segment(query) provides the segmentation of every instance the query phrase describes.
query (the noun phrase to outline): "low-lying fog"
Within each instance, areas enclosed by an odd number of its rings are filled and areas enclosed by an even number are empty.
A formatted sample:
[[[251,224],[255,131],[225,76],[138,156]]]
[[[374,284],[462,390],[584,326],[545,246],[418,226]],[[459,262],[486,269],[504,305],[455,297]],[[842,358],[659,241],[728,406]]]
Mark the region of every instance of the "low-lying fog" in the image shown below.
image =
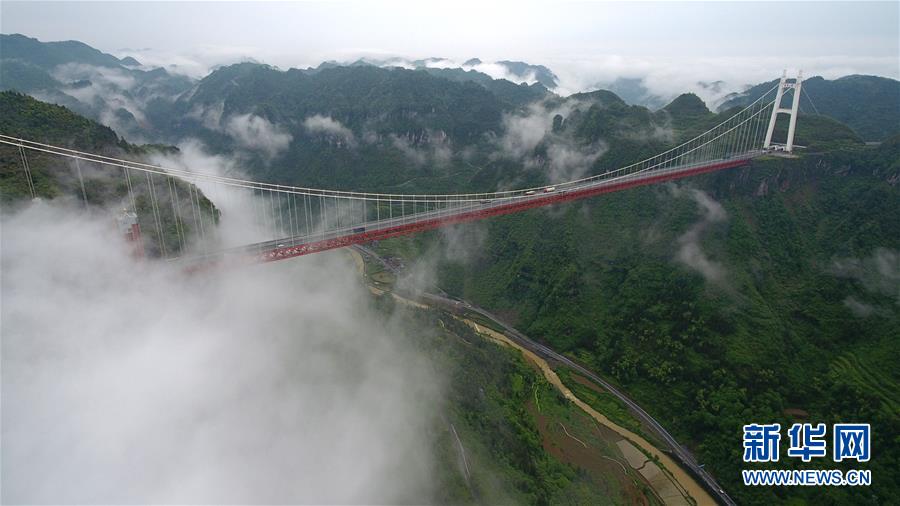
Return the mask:
[[[2,221],[2,503],[421,503],[429,500],[432,459],[426,429],[440,395],[429,362],[403,347],[404,335],[371,309],[363,287],[341,251],[277,263],[185,276],[177,266],[131,259],[108,214],[90,216],[59,204],[36,202]]]

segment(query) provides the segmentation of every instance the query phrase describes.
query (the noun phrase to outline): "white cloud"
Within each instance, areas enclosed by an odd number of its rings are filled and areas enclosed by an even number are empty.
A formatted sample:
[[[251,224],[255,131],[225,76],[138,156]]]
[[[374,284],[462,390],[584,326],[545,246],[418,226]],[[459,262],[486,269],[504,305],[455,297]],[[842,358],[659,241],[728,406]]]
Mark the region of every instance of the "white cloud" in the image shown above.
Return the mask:
[[[900,252],[885,248],[877,248],[866,258],[835,258],[827,271],[833,275],[842,278],[853,279],[857,281],[869,292],[882,294],[896,299],[897,304],[900,304]]]
[[[873,313],[875,309],[872,305],[862,302],[852,296],[848,296],[843,300],[843,304],[850,310],[853,315],[861,318],[865,318]]]
[[[530,85],[537,82],[536,76],[533,71],[528,71],[524,75],[520,75],[510,72],[508,68],[502,64],[494,62],[480,62],[473,65],[448,59],[441,59],[429,60],[424,63],[427,68],[446,69],[458,68],[468,71],[472,70],[483,73],[494,79],[504,79],[512,82],[518,84],[524,83]],[[406,68],[416,68],[409,60],[397,59],[391,61],[401,62],[399,66]]]
[[[366,293],[341,255],[321,254],[301,260],[187,276],[176,265],[131,259],[104,213],[90,217],[52,203],[36,203],[20,213],[3,217],[3,427],[3,500],[10,503],[388,503],[422,503],[430,501],[432,455],[427,428],[437,395],[432,368],[408,346],[403,333],[369,310]],[[66,242],[66,255],[59,255],[58,241]]]
[[[260,56],[261,49],[249,46],[201,45],[184,51],[178,50],[159,50],[151,48],[133,49],[120,49],[112,52],[116,57],[123,58],[130,55],[139,61],[143,70],[151,70],[155,68],[164,68],[170,73],[182,75],[196,79],[201,79],[210,73],[215,67],[256,60]]]
[[[327,135],[338,139],[339,144],[342,140],[348,146],[353,148],[356,144],[356,138],[352,131],[336,120],[328,116],[316,114],[305,119],[303,125],[309,132],[314,134],[319,133]]]
[[[503,134],[499,140],[499,144],[503,151],[514,158],[520,158],[530,155],[534,150],[552,130],[553,118],[556,114],[561,114],[566,111],[545,108],[543,104],[537,103],[529,106],[525,114],[512,113],[503,115]]]
[[[508,113],[503,116],[503,134],[496,142],[505,156],[524,161],[527,166],[544,166],[550,182],[560,182],[575,179],[586,174],[594,163],[606,150],[605,144],[601,142],[586,144],[575,141],[571,136],[553,134],[554,117],[560,116],[564,119],[576,110],[583,108],[585,104],[573,101],[565,101],[560,105],[549,107],[542,102],[531,104],[524,113]],[[536,148],[543,143],[546,145],[546,160],[538,160],[533,157]]]
[[[123,123],[119,115],[119,110],[124,110],[131,114],[139,124],[146,124],[144,108],[147,101],[157,95],[149,94],[140,100],[135,99],[130,92],[138,83],[134,76],[120,69],[72,63],[55,66],[52,76],[60,82],[69,85],[60,90],[95,112],[100,122],[108,126],[120,134],[132,134],[132,141],[137,139],[139,132],[134,132],[134,124]],[[79,83],[79,81],[89,81],[89,84]]]
[[[195,105],[188,113],[186,116],[199,120],[205,128],[212,130],[221,131],[222,127],[222,117],[224,113],[224,102],[219,102],[215,105],[205,107],[200,104]]]
[[[229,116],[225,121],[223,127],[224,132],[234,139],[239,146],[248,150],[259,152],[271,160],[287,149],[293,139],[292,135],[286,132],[280,127],[259,116],[248,114]]]
[[[210,106],[196,105],[188,112],[187,116],[197,120],[207,129],[224,133],[233,139],[238,147],[245,150],[259,153],[270,161],[276,157],[288,148],[293,139],[292,135],[280,126],[271,122],[264,118],[251,113],[241,114],[231,114],[226,117],[224,113],[224,102],[219,102]]]
[[[701,247],[700,243],[702,235],[711,224],[724,221],[728,216],[721,204],[714,200],[702,190],[692,189],[685,190],[671,184],[670,188],[675,197],[686,194],[696,202],[703,213],[703,217],[678,238],[679,249],[675,256],[678,261],[698,272],[708,281],[717,282],[722,281],[725,275],[725,270],[722,264],[710,259]]]
[[[201,179],[196,182],[197,187],[209,198],[214,201],[217,209],[221,214],[221,220],[210,240],[209,246],[211,250],[242,246],[271,239],[275,234],[266,225],[255,212],[248,212],[248,209],[256,209],[257,200],[251,199],[246,190],[207,182]],[[188,139],[178,144],[178,153],[154,153],[149,160],[155,165],[188,171],[192,173],[247,180],[252,179],[243,172],[237,160],[227,156],[211,154],[202,143],[194,139]],[[193,221],[193,209],[184,209],[182,219],[187,222]]]
[[[570,141],[558,140],[547,146],[547,154],[549,165],[548,179],[552,182],[561,182],[576,179],[584,176],[600,156],[606,152],[606,144],[599,142],[586,146]]]
[[[405,135],[388,134],[388,138],[393,146],[399,150],[416,165],[422,166],[429,162],[441,167],[451,161],[453,154],[449,139],[445,132],[427,130],[418,134],[412,135],[413,139]]]
[[[88,79],[94,83],[109,88],[113,88],[121,90],[130,90],[137,82],[135,78],[129,73],[120,69],[77,63],[67,63],[55,67],[52,72],[53,77],[62,82],[67,82]]]

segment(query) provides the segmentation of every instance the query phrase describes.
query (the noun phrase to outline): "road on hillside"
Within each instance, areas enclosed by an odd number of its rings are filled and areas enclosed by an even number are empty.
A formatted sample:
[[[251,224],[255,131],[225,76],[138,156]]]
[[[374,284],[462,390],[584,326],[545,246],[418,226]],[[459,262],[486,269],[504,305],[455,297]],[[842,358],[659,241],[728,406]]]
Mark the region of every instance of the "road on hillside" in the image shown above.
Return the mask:
[[[478,314],[502,326],[508,336],[520,345],[541,357],[564,365],[595,382],[627,405],[633,414],[652,429],[669,447],[674,456],[689,470],[702,481],[708,490],[724,504],[731,506],[737,505],[705,469],[697,461],[693,454],[678,443],[675,439],[661,424],[634,401],[610,383],[580,364],[544,345],[529,338],[492,313],[467,301],[452,298],[435,286],[436,293],[423,292],[416,295],[423,299],[450,308],[463,308]],[[397,269],[366,245],[358,245],[351,246],[361,253],[380,262],[385,269],[396,275]]]

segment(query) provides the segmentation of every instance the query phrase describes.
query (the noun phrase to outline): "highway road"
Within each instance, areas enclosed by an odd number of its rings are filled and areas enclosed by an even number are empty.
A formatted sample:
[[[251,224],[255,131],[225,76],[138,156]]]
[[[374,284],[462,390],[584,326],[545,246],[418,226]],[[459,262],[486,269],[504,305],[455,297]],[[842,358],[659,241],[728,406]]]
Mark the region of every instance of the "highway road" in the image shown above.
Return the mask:
[[[467,301],[454,299],[435,286],[434,293],[423,292],[416,295],[423,300],[444,307],[457,310],[461,308],[478,314],[500,325],[510,339],[544,359],[564,365],[595,382],[627,405],[632,414],[644,423],[660,438],[667,444],[672,455],[703,484],[708,491],[723,504],[736,506],[734,501],[705,469],[697,461],[691,452],[681,445],[677,441],[661,424],[632,399],[610,383],[580,364],[548,347],[529,338],[494,314]],[[397,269],[370,248],[357,243],[354,247],[362,254],[378,261],[390,272],[398,274]]]

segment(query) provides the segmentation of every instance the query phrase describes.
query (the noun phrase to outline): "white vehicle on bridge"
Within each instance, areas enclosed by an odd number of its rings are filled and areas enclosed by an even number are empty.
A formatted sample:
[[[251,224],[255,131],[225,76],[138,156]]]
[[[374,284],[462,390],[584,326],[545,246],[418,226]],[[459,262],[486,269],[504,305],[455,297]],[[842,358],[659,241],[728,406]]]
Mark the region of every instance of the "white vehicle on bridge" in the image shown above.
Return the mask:
[[[555,186],[550,186],[543,189],[544,193],[548,193],[553,192],[556,190]]]

